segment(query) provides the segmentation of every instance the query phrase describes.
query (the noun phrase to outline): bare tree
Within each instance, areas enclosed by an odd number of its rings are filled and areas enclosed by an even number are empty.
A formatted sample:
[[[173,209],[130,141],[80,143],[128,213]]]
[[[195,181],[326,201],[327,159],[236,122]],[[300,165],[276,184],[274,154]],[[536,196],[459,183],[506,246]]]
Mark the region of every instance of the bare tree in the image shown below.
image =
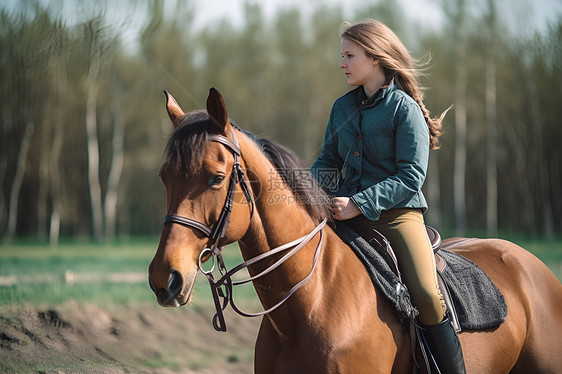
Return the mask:
[[[62,207],[62,188],[63,176],[60,166],[62,149],[64,137],[64,123],[66,123],[66,111],[61,109],[56,111],[53,127],[53,133],[52,142],[49,160],[49,177],[51,208],[49,231],[49,242],[51,246],[57,246],[59,241],[61,223]],[[53,82],[55,89],[55,95],[58,103],[64,102],[64,98],[68,88],[66,65],[67,56],[62,52],[53,62]]]
[[[99,144],[97,130],[97,108],[98,84],[102,55],[102,50],[100,30],[97,19],[87,23],[87,31],[91,37],[89,69],[87,81],[86,119],[85,123],[87,136],[88,166],[88,176],[90,195],[90,201],[92,217],[93,236],[95,240],[101,240],[103,233],[103,215],[101,189],[99,175],[99,165],[100,161],[99,150]]]
[[[538,174],[538,182],[540,193],[540,209],[542,213],[543,231],[545,236],[551,240],[554,236],[554,223],[550,192],[550,183],[548,161],[545,155],[543,133],[544,129],[543,122],[541,115],[540,98],[537,87],[536,78],[531,72],[525,79],[529,95],[531,111],[531,117],[532,125],[534,129],[533,134],[533,143],[535,151],[536,162],[535,167]]]
[[[21,142],[17,163],[16,172],[13,180],[10,194],[8,222],[7,239],[10,240],[14,237],[16,231],[18,216],[18,208],[21,189],[24,179],[26,169],[29,150],[31,139],[33,135],[35,127],[33,123],[29,122],[26,126]]]
[[[125,125],[123,115],[123,109],[121,105],[121,88],[118,83],[114,88],[115,94],[115,98],[112,102],[113,123],[112,152],[112,159],[107,184],[107,189],[104,202],[105,224],[105,239],[110,240],[114,239],[116,232],[116,224],[118,196],[118,190],[124,163],[124,141]]]
[[[497,16],[494,0],[488,0],[487,33],[490,39],[488,45],[486,56],[485,73],[485,78],[486,123],[487,127],[486,146],[486,179],[487,189],[486,210],[487,222],[486,227],[488,236],[497,236],[498,226],[498,212],[497,161],[497,125],[496,102],[496,54]]]
[[[464,235],[466,228],[465,218],[466,216],[466,193],[465,189],[466,177],[467,141],[467,115],[466,102],[467,80],[466,53],[465,26],[465,19],[466,15],[465,6],[465,0],[457,0],[456,5],[456,9],[452,17],[455,27],[455,105],[455,140],[454,163],[453,179],[454,201],[455,234],[459,236]]]
[[[0,227],[4,227],[7,220],[7,214],[6,209],[7,209],[3,191],[0,191]],[[6,176],[7,166],[8,162],[7,157],[0,157],[0,182],[3,187],[4,183],[5,177]],[[3,234],[3,228],[0,232],[0,235]]]

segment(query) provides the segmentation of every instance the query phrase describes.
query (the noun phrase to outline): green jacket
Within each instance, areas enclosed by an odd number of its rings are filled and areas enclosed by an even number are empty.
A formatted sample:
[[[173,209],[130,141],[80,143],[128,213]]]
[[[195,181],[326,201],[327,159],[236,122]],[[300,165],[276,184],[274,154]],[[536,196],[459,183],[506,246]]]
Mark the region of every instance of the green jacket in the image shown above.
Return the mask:
[[[335,101],[327,125],[322,152],[311,167],[311,171],[321,185],[333,195],[350,197],[367,219],[378,220],[382,211],[394,208],[419,208],[425,211],[428,206],[421,190],[426,176],[429,154],[429,131],[421,110],[418,104],[402,90],[392,83],[379,89],[370,99],[365,97],[363,87],[352,90]]]

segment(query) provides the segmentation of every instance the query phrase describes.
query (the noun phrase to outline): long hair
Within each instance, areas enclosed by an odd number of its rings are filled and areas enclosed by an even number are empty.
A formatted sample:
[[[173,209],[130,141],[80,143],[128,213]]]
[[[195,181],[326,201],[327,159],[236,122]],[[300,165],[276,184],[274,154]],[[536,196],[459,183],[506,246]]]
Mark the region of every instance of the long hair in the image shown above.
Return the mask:
[[[430,145],[431,149],[439,149],[439,137],[442,133],[442,121],[448,109],[442,113],[439,117],[433,118],[423,102],[423,88],[419,82],[419,78],[422,74],[421,68],[417,67],[415,62],[406,48],[400,40],[391,29],[381,22],[370,19],[364,20],[366,21],[351,25],[347,23],[343,25],[343,30],[340,36],[356,43],[365,51],[367,56],[374,58],[380,61],[387,76],[393,76],[398,86],[418,103],[422,111],[430,132]]]

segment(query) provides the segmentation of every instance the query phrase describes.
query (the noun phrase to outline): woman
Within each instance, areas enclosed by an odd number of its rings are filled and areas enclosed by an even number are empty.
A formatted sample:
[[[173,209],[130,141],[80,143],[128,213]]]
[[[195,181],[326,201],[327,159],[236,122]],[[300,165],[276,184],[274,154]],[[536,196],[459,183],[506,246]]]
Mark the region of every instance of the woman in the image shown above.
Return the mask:
[[[317,176],[337,169],[340,180],[334,192],[333,216],[335,220],[361,219],[388,238],[397,256],[403,280],[410,292],[413,304],[419,311],[418,317],[426,342],[442,373],[465,373],[464,362],[460,344],[446,314],[446,308],[437,283],[434,259],[424,224],[423,213],[428,207],[421,189],[426,176],[430,148],[437,149],[444,113],[438,118],[432,118],[424,105],[417,70],[409,53],[395,34],[381,22],[368,20],[348,27],[341,34],[342,69],[349,85],[358,87],[338,99],[334,104],[329,118],[321,154],[312,166],[312,173]],[[318,182],[329,179],[320,177]]]

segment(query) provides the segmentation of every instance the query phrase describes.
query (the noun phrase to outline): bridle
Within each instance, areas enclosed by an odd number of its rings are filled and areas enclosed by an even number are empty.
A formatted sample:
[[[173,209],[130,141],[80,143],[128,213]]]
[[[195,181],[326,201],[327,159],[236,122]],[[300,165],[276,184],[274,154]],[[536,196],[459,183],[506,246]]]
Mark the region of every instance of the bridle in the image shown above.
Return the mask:
[[[209,136],[209,140],[220,143],[230,150],[234,156],[234,163],[229,183],[225,204],[218,219],[213,228],[203,223],[190,218],[184,217],[177,215],[165,215],[163,223],[177,223],[189,227],[197,229],[210,238],[211,247],[206,249],[218,255],[222,249],[219,245],[220,240],[223,238],[232,210],[235,186],[239,183],[246,199],[251,205],[251,215],[253,215],[254,203],[251,192],[246,181],[245,173],[240,164],[240,154],[239,142],[233,129],[232,132],[234,142],[222,135],[214,134]]]
[[[323,241],[322,229],[326,223],[326,219],[319,224],[309,234],[250,259],[228,271],[224,263],[222,252],[225,244],[220,242],[224,237],[232,210],[236,183],[240,185],[246,199],[251,205],[250,218],[254,212],[254,200],[243,170],[240,164],[240,146],[234,129],[231,126],[233,141],[222,135],[214,134],[209,136],[209,140],[219,143],[231,151],[234,157],[234,163],[230,179],[225,203],[217,221],[212,228],[208,225],[193,219],[174,214],[164,216],[163,224],[174,223],[198,230],[209,238],[209,247],[203,249],[199,256],[198,263],[199,270],[205,275],[209,282],[216,310],[213,320],[213,326],[218,331],[226,331],[226,325],[223,312],[229,304],[239,314],[246,317],[260,316],[271,312],[281,305],[310,279],[316,266]],[[317,233],[321,234],[315,251],[312,268],[308,275],[299,282],[281,298],[279,302],[270,308],[259,313],[248,313],[241,310],[235,305],[232,295],[233,286],[243,284],[257,279],[271,272],[304,247]],[[258,262],[288,250],[294,248],[257,275],[241,281],[233,281],[232,276],[241,270]],[[209,270],[203,269],[203,258],[209,254],[213,264]],[[215,281],[213,273],[216,265],[221,275],[220,279]]]

